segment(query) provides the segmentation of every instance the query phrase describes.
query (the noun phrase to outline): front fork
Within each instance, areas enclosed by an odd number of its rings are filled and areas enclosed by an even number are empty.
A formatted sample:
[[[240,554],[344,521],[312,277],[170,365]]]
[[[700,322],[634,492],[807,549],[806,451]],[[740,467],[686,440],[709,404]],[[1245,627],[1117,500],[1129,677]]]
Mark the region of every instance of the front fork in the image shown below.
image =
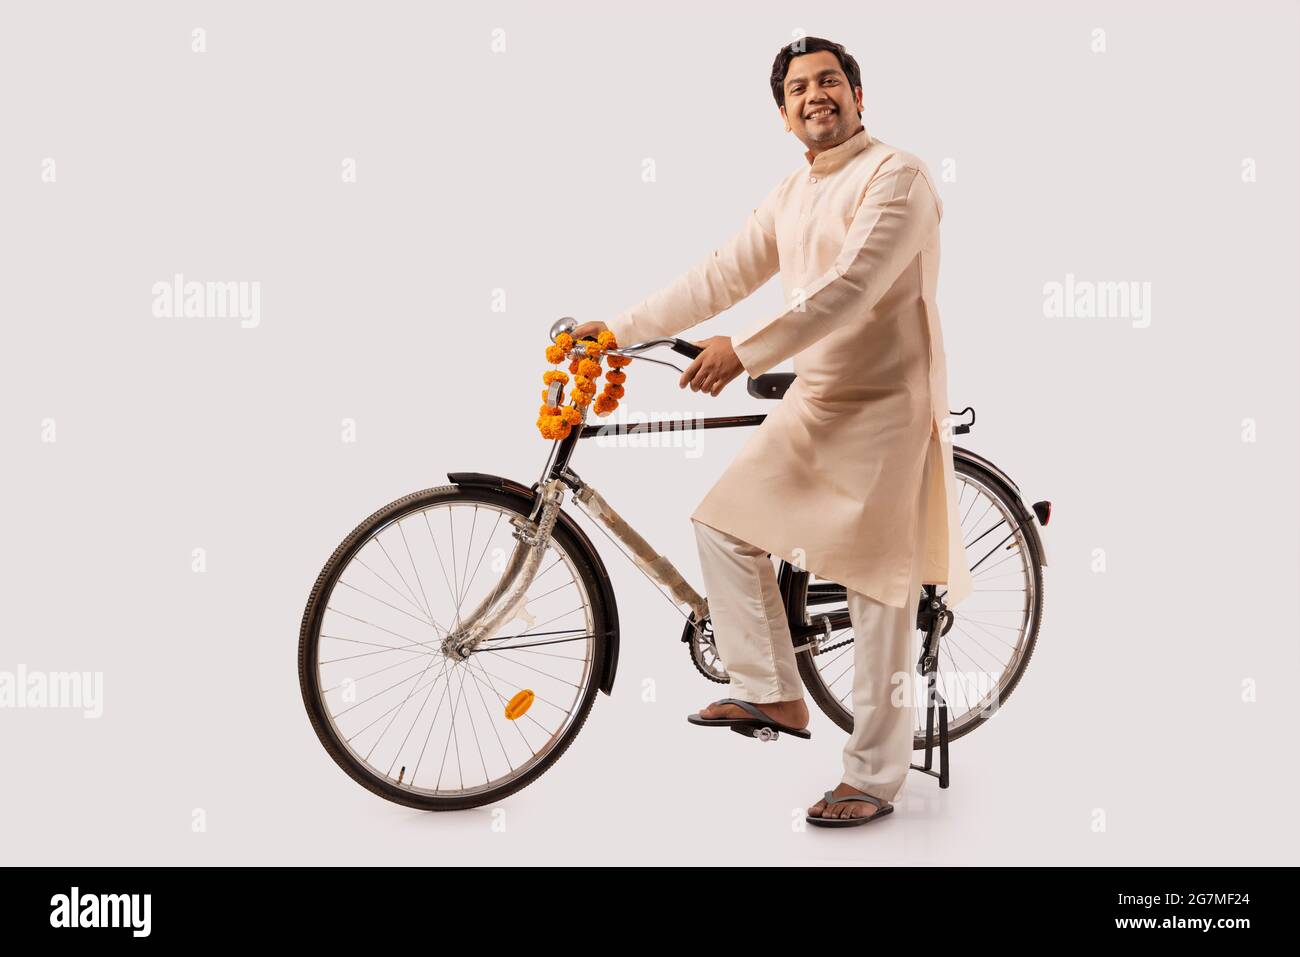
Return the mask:
[[[498,586],[442,641],[442,652],[453,661],[467,660],[481,642],[495,635],[500,628],[519,615],[527,601],[527,594],[544,556],[563,501],[563,484],[560,479],[554,479],[541,486],[540,512],[535,508],[536,520],[517,515],[510,518],[516,543]]]

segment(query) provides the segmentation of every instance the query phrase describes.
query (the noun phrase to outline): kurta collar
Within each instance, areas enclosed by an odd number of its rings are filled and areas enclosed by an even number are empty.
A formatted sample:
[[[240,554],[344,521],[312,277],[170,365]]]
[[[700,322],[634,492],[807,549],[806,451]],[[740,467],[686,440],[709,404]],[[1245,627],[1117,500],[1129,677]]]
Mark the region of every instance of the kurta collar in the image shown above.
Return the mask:
[[[855,134],[843,142],[814,156],[811,150],[805,151],[805,156],[814,174],[823,174],[831,172],[838,168],[859,152],[867,148],[873,141],[864,127]]]

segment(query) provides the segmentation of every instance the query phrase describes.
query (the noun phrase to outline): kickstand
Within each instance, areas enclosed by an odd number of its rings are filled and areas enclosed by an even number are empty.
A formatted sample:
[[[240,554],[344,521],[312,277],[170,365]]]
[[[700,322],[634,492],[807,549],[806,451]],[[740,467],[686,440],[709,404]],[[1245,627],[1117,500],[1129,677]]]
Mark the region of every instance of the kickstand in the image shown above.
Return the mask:
[[[926,585],[917,621],[927,633],[917,670],[925,678],[927,709],[924,765],[910,764],[909,768],[938,778],[940,789],[949,787],[950,779],[948,756],[948,711],[946,701],[937,688],[938,640],[947,629],[943,626],[951,620],[951,613],[941,611],[941,605],[934,597],[933,586]],[[939,762],[937,771],[933,770],[933,761],[936,709],[938,713]]]
[[[935,673],[932,669],[926,676],[927,702],[926,739],[924,765],[910,764],[910,768],[938,778],[940,788],[949,788],[950,780],[948,757],[948,719],[946,702],[935,686]],[[934,730],[936,709],[938,713],[939,763],[937,771],[933,770]]]

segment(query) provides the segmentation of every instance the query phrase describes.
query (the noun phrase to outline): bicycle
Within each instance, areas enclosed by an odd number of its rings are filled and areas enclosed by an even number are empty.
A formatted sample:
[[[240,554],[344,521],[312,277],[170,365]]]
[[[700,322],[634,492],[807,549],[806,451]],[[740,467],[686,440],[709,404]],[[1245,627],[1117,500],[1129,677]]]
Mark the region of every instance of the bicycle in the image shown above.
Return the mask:
[[[535,781],[566,751],[588,718],[597,690],[611,695],[619,658],[620,630],[616,597],[599,551],[562,505],[567,488],[575,503],[666,596],[686,621],[681,639],[699,673],[713,682],[729,681],[713,640],[706,600],[570,466],[578,441],[613,432],[751,427],[765,420],[763,413],[613,426],[587,423],[585,416],[567,437],[554,441],[539,480],[528,486],[504,477],[476,472],[448,472],[449,484],[423,489],[393,501],[364,520],[343,540],[317,577],[304,612],[299,639],[299,678],[306,711],[325,750],[354,781],[388,801],[425,810],[467,809],[499,801]],[[1036,525],[1047,526],[1052,503],[1040,500],[1027,509],[1016,484],[989,460],[953,444],[962,526],[975,584],[959,615],[947,607],[938,585],[924,585],[917,613],[917,725],[913,748],[925,750],[925,763],[910,766],[948,783],[947,744],[985,724],[1018,685],[1036,645],[1042,618],[1045,553]],[[777,573],[803,682],[821,710],[844,731],[852,731],[852,635],[844,587],[781,560]],[[661,346],[693,359],[702,349],[679,338],[661,338],[605,351],[679,369],[642,353]],[[747,381],[749,395],[779,400],[794,379],[794,373],[768,373]],[[767,741],[777,736],[770,728],[735,729]],[[551,340],[576,325],[566,317],[551,326]],[[939,770],[931,767],[938,715]],[[952,426],[955,434],[969,433],[975,412],[968,421]]]

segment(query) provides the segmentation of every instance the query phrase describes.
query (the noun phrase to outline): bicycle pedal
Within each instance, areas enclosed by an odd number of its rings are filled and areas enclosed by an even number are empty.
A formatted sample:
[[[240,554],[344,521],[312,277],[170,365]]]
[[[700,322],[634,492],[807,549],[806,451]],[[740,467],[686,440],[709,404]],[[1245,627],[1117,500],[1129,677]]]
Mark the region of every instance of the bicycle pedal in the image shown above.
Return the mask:
[[[779,739],[779,732],[771,727],[751,724],[744,725],[732,725],[731,730],[744,736],[748,736],[764,742],[773,741]]]

